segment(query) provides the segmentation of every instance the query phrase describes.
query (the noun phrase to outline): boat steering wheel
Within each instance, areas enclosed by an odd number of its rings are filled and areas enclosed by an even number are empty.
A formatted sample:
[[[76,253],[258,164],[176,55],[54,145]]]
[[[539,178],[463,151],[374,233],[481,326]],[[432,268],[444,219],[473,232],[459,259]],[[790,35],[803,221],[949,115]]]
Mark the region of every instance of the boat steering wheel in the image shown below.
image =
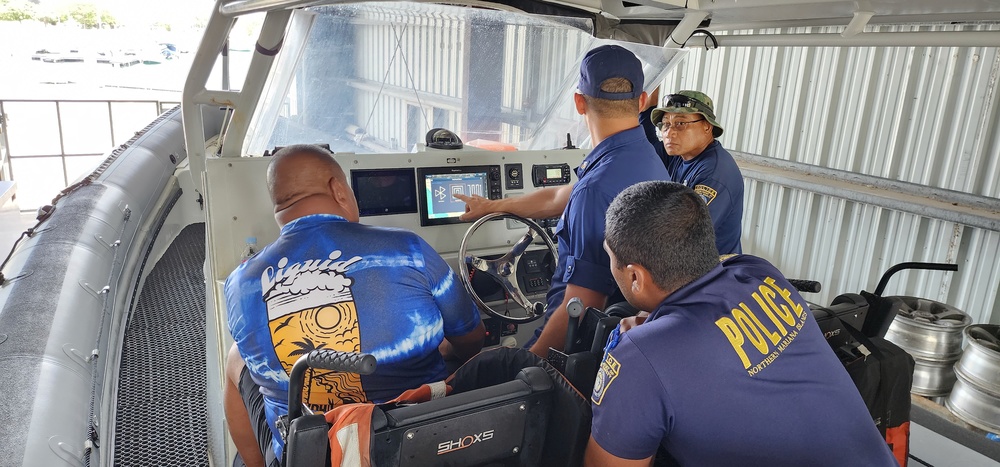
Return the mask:
[[[463,237],[459,252],[460,278],[466,289],[481,310],[494,317],[503,321],[522,324],[536,320],[544,314],[546,307],[544,302],[531,302],[523,292],[517,282],[517,269],[519,260],[538,235],[542,238],[555,262],[557,257],[556,247],[543,229],[532,220],[508,213],[492,213],[481,218],[471,225]],[[528,230],[511,248],[507,253],[496,259],[486,259],[468,254],[467,248],[470,239],[481,225],[493,219],[513,219],[527,226]],[[485,274],[500,284],[506,294],[514,300],[524,311],[524,316],[513,316],[496,311],[486,304],[473,287],[470,270],[477,274]]]

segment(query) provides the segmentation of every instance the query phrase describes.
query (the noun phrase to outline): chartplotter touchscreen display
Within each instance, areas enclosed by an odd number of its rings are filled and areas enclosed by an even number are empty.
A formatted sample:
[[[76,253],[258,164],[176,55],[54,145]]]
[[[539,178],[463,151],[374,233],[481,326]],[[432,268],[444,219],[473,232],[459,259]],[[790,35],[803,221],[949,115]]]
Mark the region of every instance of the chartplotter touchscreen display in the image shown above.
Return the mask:
[[[462,222],[459,218],[465,211],[465,203],[453,195],[457,194],[469,196],[475,195],[490,198],[489,172],[488,167],[445,168],[430,168],[418,169],[420,200],[420,209],[421,225],[442,225]]]
[[[351,183],[359,208],[359,216],[372,216],[398,214],[408,214],[417,212],[417,193],[413,168],[401,169],[350,170]]]

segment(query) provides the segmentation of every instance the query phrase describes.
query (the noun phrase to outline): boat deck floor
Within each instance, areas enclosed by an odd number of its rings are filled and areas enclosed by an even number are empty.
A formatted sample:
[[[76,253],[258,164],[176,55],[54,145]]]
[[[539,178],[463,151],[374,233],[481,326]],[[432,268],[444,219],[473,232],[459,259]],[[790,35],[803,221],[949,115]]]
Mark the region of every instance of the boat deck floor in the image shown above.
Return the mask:
[[[163,465],[208,466],[207,454],[206,343],[205,287],[203,269],[205,258],[205,223],[186,226],[147,277],[125,335],[119,383],[114,464],[118,466],[156,466]]]

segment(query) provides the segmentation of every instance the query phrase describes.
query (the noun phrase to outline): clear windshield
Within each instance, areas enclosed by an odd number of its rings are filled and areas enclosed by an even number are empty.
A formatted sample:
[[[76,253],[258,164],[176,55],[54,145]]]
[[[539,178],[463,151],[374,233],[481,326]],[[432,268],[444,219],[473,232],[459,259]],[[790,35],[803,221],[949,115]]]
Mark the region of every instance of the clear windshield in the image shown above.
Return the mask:
[[[588,147],[588,131],[572,105],[581,61],[585,52],[608,41],[593,38],[589,19],[531,16],[509,12],[419,3],[371,3],[320,7],[311,10],[316,16],[302,50],[281,57],[255,118],[245,146],[247,155],[259,155],[269,148],[304,142],[329,143],[334,152],[376,153],[412,151],[432,128],[445,128],[456,132],[466,144],[497,142],[523,149],[548,149],[566,146],[567,133],[575,146]],[[679,51],[621,42],[643,61],[647,91],[662,81],[664,74],[679,60]]]

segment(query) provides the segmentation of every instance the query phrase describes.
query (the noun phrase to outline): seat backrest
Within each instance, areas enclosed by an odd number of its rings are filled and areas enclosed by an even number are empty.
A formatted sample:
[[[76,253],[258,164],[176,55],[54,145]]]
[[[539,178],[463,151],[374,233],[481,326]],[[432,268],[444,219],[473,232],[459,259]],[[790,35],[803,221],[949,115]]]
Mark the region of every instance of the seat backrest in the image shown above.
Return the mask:
[[[566,378],[547,361],[524,349],[505,348],[501,347],[484,351],[457,370],[449,382],[453,389],[453,394],[508,381],[522,369],[532,367],[542,368],[550,377],[554,385],[551,419],[544,433],[544,452],[539,465],[557,467],[561,466],[574,467],[582,464],[584,451],[589,438],[592,414],[589,399],[574,388]]]
[[[372,463],[380,467],[404,465],[441,465],[580,466],[590,432],[591,412],[589,401],[546,361],[523,349],[497,348],[482,352],[457,370],[447,382],[453,389],[449,396],[410,406],[372,406],[369,443]],[[286,467],[321,467],[329,464],[330,452],[329,439],[320,435],[320,415],[304,415],[291,420],[286,438]]]
[[[285,454],[285,466],[308,467],[323,467],[330,464],[330,454],[328,432],[330,428],[323,414],[301,416],[290,422],[284,452]]]
[[[373,415],[372,462],[379,466],[418,465],[422,466],[443,465],[475,466],[488,464],[526,466],[541,465],[545,434],[552,410],[553,380],[543,369],[536,367],[522,368],[513,380],[410,406],[376,409],[383,413]]]

